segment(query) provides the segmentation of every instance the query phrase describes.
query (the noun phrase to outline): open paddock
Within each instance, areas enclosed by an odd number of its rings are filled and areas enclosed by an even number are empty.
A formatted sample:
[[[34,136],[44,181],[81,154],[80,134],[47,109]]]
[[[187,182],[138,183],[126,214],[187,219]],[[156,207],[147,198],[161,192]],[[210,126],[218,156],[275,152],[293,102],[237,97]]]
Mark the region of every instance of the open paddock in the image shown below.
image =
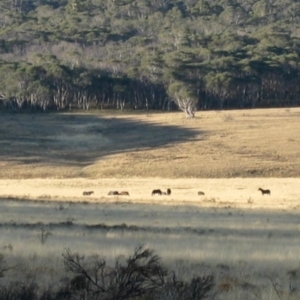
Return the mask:
[[[5,179],[50,178],[130,178],[134,177],[145,178],[218,178],[255,177],[260,178],[300,177],[300,159],[299,154],[300,144],[299,129],[300,108],[288,109],[265,109],[230,111],[219,111],[197,112],[195,120],[185,119],[184,113],[153,113],[119,114],[107,112],[46,114],[1,114],[0,142],[0,178]]]
[[[156,114],[115,114],[111,113],[63,114],[2,114],[0,158],[0,257],[7,266],[12,266],[0,280],[1,286],[13,281],[27,283],[33,281],[44,287],[51,285],[58,287],[70,274],[65,273],[61,255],[67,248],[88,258],[106,257],[108,264],[132,254],[134,248],[142,244],[155,250],[169,269],[173,269],[183,278],[189,278],[194,275],[213,274],[215,278],[215,299],[300,299],[300,241],[299,237],[300,221],[300,150],[299,126],[300,108],[284,109],[252,110],[213,112],[199,112],[194,120],[187,120],[180,113]],[[169,187],[172,195],[151,195],[154,188],[166,192]],[[111,191],[127,191],[129,195],[107,195]],[[263,194],[259,189],[270,190],[270,194]]]
[[[34,179],[0,180],[0,192],[2,198],[14,199],[49,200],[60,202],[61,201],[101,203],[116,203],[120,202],[168,205],[192,205],[202,207],[215,207],[257,209],[300,210],[300,194],[299,189],[300,183],[300,179],[296,178],[221,178],[215,179],[185,178],[181,179],[155,178],[109,178],[95,179],[77,178],[75,179]],[[169,187],[172,191],[171,195],[152,195],[152,192],[156,187],[166,192]],[[110,191],[128,191],[130,196],[120,195],[108,195]],[[260,187],[265,187],[271,190],[271,194],[264,195],[257,189]],[[82,195],[85,190],[92,190],[94,193],[88,196]],[[203,191],[206,195],[198,195],[198,191]]]

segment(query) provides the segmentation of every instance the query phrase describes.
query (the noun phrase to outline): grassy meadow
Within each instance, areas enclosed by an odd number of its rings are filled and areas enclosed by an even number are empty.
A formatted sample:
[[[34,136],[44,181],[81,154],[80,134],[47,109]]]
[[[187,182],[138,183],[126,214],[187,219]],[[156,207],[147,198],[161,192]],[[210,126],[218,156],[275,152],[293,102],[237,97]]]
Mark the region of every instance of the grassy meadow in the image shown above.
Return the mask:
[[[0,285],[16,282],[27,284],[32,281],[44,288],[51,286],[57,288],[73,276],[63,269],[62,254],[68,248],[87,257],[103,257],[112,265],[116,258],[128,257],[139,244],[154,249],[168,269],[172,269],[183,278],[189,279],[194,275],[212,274],[215,280],[213,299],[300,299],[300,241],[298,237],[300,225],[300,158],[299,154],[300,144],[299,128],[300,108],[270,109],[198,112],[195,119],[186,119],[182,113],[124,113],[102,112],[50,114],[1,114],[0,141],[0,266],[10,267],[0,279]],[[173,190],[171,195],[152,196],[151,191],[156,188]],[[108,196],[110,190],[128,191],[130,196]],[[271,189],[271,195],[263,195],[258,191],[259,187]],[[95,191],[92,196],[82,196],[83,191]],[[198,195],[198,191],[203,191],[205,195]]]
[[[299,125],[300,109],[293,108],[289,109],[263,109],[251,110],[198,112],[195,119],[186,119],[183,113],[155,113],[118,114],[114,113],[58,114],[1,114],[1,126],[0,130],[1,144],[0,155],[1,159],[0,178],[4,179],[47,178],[125,178],[129,177],[192,178],[266,177],[298,177],[300,173],[300,162],[298,151],[300,144],[298,129]]]

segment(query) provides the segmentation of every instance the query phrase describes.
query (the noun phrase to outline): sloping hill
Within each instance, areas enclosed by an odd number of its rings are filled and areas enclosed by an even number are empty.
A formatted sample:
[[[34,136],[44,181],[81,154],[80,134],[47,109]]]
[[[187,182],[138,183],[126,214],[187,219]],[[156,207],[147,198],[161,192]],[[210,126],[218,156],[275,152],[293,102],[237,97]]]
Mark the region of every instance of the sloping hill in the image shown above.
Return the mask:
[[[300,177],[300,158],[298,154],[300,148],[299,129],[299,121],[300,109],[269,109],[265,110],[255,110],[198,112],[195,119],[186,119],[182,113],[156,114],[95,114],[1,114],[2,123],[0,133],[1,142],[0,155],[1,161],[0,178],[75,178],[79,177],[92,178],[110,177],[115,178],[137,177],[188,178],[273,177]]]

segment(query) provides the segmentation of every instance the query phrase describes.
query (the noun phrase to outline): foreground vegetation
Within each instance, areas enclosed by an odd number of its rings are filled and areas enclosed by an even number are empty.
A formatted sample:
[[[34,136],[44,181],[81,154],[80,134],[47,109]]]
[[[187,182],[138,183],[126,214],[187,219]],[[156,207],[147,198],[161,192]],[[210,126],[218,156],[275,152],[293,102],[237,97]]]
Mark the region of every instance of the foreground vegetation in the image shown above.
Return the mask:
[[[290,280],[286,283],[267,275],[258,276],[268,280],[268,284],[260,282],[256,284],[251,283],[254,279],[248,277],[245,282],[242,278],[237,279],[234,274],[229,275],[220,282],[216,282],[213,275],[188,276],[192,279],[181,279],[181,275],[165,267],[154,251],[140,246],[135,249],[134,253],[127,258],[118,258],[114,265],[108,265],[105,259],[95,256],[86,258],[78,254],[74,254],[68,249],[62,254],[65,271],[70,277],[60,277],[59,284],[48,281],[46,285],[41,286],[31,279],[4,281],[7,272],[25,267],[20,265],[8,267],[2,255],[0,257],[0,300],[14,300],[18,299],[27,300],[124,300],[179,300],[224,299],[251,299],[271,299],[294,300],[299,296],[298,289],[293,278],[297,276],[297,269],[289,272]],[[221,273],[226,272],[227,265],[223,265]],[[26,262],[27,268],[31,266]],[[45,269],[45,265],[40,267]]]
[[[147,1],[121,0],[109,2],[101,0],[25,0],[21,1],[3,0],[0,4],[0,96],[5,106],[15,109],[26,108],[47,110],[48,109],[97,108],[172,109],[178,106],[192,117],[196,106],[200,109],[284,106],[299,106],[299,58],[300,4],[292,0],[267,1],[245,0],[189,0],[179,1],[151,0]]]
[[[143,299],[147,300],[156,299],[192,299],[196,300],[205,299],[207,295],[211,290],[213,286],[213,278],[210,276],[193,278],[190,282],[179,281],[174,273],[169,277],[167,271],[160,262],[160,258],[151,250],[138,247],[130,257],[123,263],[117,260],[113,267],[107,265],[104,259],[86,262],[83,257],[77,254],[73,254],[67,249],[63,255],[63,259],[66,271],[73,273],[74,277],[57,291],[50,289],[42,291],[33,282],[24,286],[18,284],[9,286],[9,285],[0,286],[0,299],[12,300],[14,299],[33,300],[38,299],[42,300],[67,299],[105,299],[110,300]],[[9,268],[1,266],[3,259],[0,262],[0,277],[4,275]]]
[[[107,203],[45,201],[1,199],[0,204],[0,276],[0,299],[98,299],[179,299],[208,299],[221,300],[244,299],[265,299],[274,300],[299,299],[300,292],[299,243],[298,235],[299,219],[299,208],[260,209],[251,207],[232,208],[221,195],[213,207],[205,208],[200,205],[177,205],[177,203],[162,205],[161,200],[156,204],[139,204],[121,202]],[[270,198],[261,196],[263,202],[281,202],[274,192]],[[133,248],[138,245],[146,245],[142,248]],[[225,203],[221,208],[218,203]],[[260,199],[254,198],[255,203]]]

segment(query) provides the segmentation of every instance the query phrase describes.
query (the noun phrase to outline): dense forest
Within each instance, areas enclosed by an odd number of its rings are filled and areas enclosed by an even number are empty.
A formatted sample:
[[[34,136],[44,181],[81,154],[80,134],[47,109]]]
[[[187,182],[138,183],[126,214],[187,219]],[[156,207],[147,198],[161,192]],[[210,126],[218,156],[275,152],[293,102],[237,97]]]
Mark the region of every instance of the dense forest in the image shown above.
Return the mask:
[[[300,42],[300,2],[295,0],[93,0],[0,0],[0,99],[2,108],[42,110],[87,109],[91,108],[142,109],[156,109],[161,110],[182,109],[191,117],[196,109],[210,109],[295,106],[300,104],[300,68],[299,64]]]

